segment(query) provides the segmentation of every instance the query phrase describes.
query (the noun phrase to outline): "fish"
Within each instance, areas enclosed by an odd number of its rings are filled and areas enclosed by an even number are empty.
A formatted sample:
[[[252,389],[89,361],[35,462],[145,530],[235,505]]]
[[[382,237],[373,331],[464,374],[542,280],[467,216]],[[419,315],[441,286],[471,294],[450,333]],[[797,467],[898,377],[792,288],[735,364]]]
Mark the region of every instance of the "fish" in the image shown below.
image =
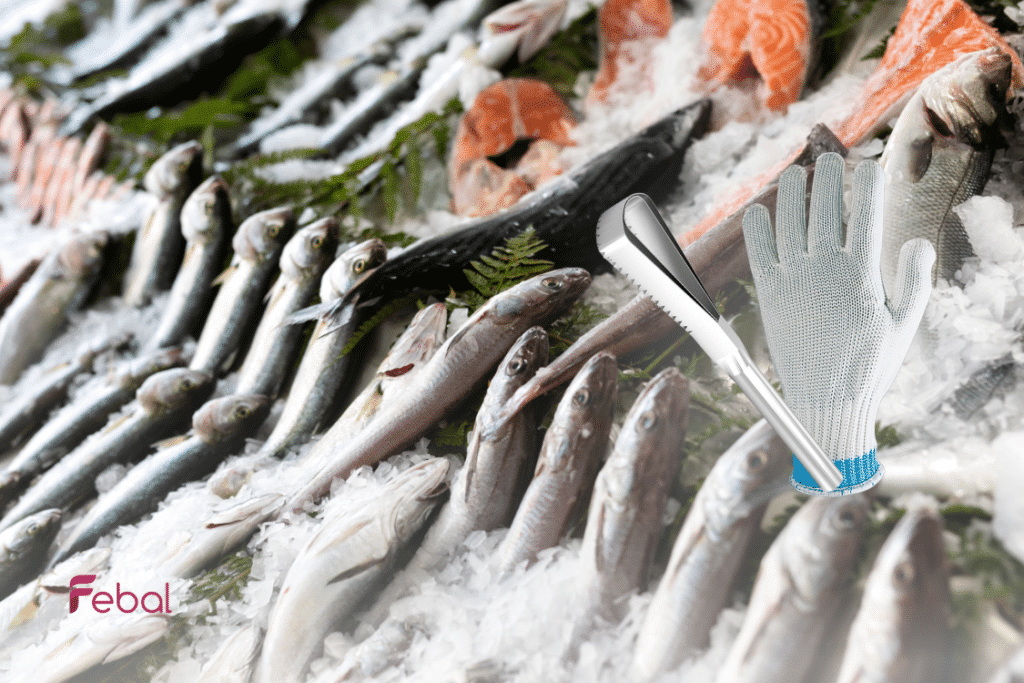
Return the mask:
[[[176,432],[213,391],[214,381],[210,374],[178,367],[155,374],[144,381],[136,394],[136,399],[123,414],[72,451],[41,476],[0,520],[0,528],[6,528],[28,515],[50,507],[65,507],[93,494],[96,476],[113,463],[137,459],[147,452],[153,442]]]
[[[0,505],[9,502],[32,478],[52,465],[57,459],[104,425],[108,417],[130,401],[145,380],[153,374],[184,364],[185,358],[180,348],[170,348],[145,355],[121,364],[105,378],[101,384],[90,390],[83,389],[73,401],[59,411],[22,446],[15,457],[5,466],[0,477]]]
[[[823,644],[827,631],[836,620],[852,586],[858,554],[868,521],[869,502],[865,494],[834,498],[817,498],[807,501],[790,520],[762,559],[743,624],[717,675],[716,681],[723,683],[749,683],[785,680],[799,683],[807,678],[814,660],[813,655]]]
[[[362,619],[364,623],[381,624],[392,602],[401,597],[426,572],[442,567],[473,530],[487,531],[506,526],[514,514],[521,471],[532,463],[535,454],[536,426],[532,416],[524,413],[487,440],[480,439],[481,428],[497,411],[505,400],[547,360],[549,347],[548,335],[542,327],[533,327],[522,334],[499,364],[476,416],[473,436],[468,444],[465,462],[452,483],[451,494],[412,558],[381,594],[374,605]]]
[[[662,522],[669,488],[679,470],[688,421],[689,384],[680,371],[670,368],[659,373],[645,386],[625,417],[613,450],[598,474],[594,486],[580,553],[582,564],[580,583],[582,597],[581,614],[573,626],[569,652],[573,656],[577,645],[585,640],[596,617],[615,624],[624,616],[623,598],[631,592],[645,589],[663,527]]]
[[[0,282],[0,317],[14,299],[21,288],[29,279],[41,263],[41,259],[32,259],[23,265],[14,276]]]
[[[387,575],[399,550],[422,525],[447,489],[448,460],[433,457],[407,469],[383,486],[380,495],[360,510],[326,519],[296,557],[283,581],[278,598],[271,611],[260,657],[252,679],[254,683],[299,683],[310,661],[329,631],[350,615]]]
[[[223,640],[216,651],[204,665],[196,683],[248,683],[251,670],[255,663],[258,651],[262,641],[262,630],[254,624],[247,624]]]
[[[195,349],[190,367],[216,373],[241,343],[247,331],[252,328],[262,298],[269,287],[284,245],[295,229],[295,216],[291,207],[281,207],[257,213],[242,222],[232,240],[234,255],[227,271],[220,276],[223,281],[206,320]]]
[[[234,229],[226,183],[218,176],[211,176],[192,192],[182,206],[180,222],[182,234],[186,241],[185,254],[163,309],[159,325],[145,346],[154,349],[179,344],[199,326],[208,312],[212,296],[212,283],[224,261],[228,237]]]
[[[950,610],[949,578],[942,522],[935,510],[919,508],[909,511],[899,520],[880,550],[867,577],[860,607],[850,629],[837,683],[850,683],[857,681],[915,683],[940,680],[945,669],[944,659],[950,643],[948,622]]]
[[[102,537],[122,525],[133,523],[156,507],[167,494],[184,484],[204,476],[214,469],[219,462],[242,446],[245,438],[252,435],[267,416],[270,402],[268,397],[256,394],[234,394],[206,402],[192,417],[194,435],[184,441],[162,448],[135,466],[112,488],[104,493],[58,548],[51,563],[60,562],[75,553],[92,547]]]
[[[563,170],[557,154],[562,147],[574,144],[570,134],[576,123],[573,113],[549,85],[535,79],[509,78],[493,83],[478,94],[472,105],[460,118],[448,164],[449,186],[451,190],[453,213],[462,216],[485,216],[512,206],[522,197]],[[515,143],[523,139],[531,140],[529,149],[515,165],[500,165],[491,159],[510,150]],[[549,144],[548,160],[530,164],[529,157],[545,143]],[[529,166],[532,173],[523,171]]]
[[[728,598],[731,587],[769,500],[776,494],[788,489],[791,470],[791,452],[765,421],[761,420],[752,427],[719,458],[699,489],[675,542],[666,568],[644,617],[630,667],[630,680],[649,681],[665,671],[673,669],[707,645],[709,634]]]
[[[463,271],[469,268],[471,262],[489,254],[506,240],[531,226],[548,247],[536,256],[554,261],[559,266],[583,267],[595,273],[609,268],[597,249],[595,226],[599,215],[617,201],[639,189],[656,194],[656,178],[678,177],[666,168],[680,163],[690,143],[705,132],[710,112],[710,103],[701,100],[672,114],[575,170],[561,176],[542,191],[524,199],[509,210],[475,221],[452,233],[416,243],[383,265],[334,307],[334,314],[340,313],[350,301],[379,304],[416,291],[462,291],[470,287]]]
[[[924,237],[934,245],[937,256],[932,278],[952,279],[967,257],[974,254],[965,230],[953,208],[980,192],[988,179],[997,139],[997,123],[1006,116],[1005,105],[1011,79],[1011,57],[995,47],[965,55],[928,76],[904,108],[891,133],[880,160],[886,178],[881,266],[883,286],[886,292],[894,292],[899,255],[903,244],[913,238]]]
[[[968,420],[990,400],[1000,388],[1010,389],[1014,386],[1017,364],[1013,359],[1011,354],[1006,354],[972,373],[969,378],[954,391],[952,395],[943,403],[950,406],[955,414],[962,420]]]
[[[60,527],[62,515],[60,509],[46,509],[24,519],[0,532],[0,599],[6,598],[25,582],[34,578],[44,561],[48,550]]]
[[[599,29],[599,68],[586,99],[588,107],[606,100],[610,89],[618,79],[620,65],[648,59],[652,47],[667,36],[672,25],[672,7],[668,0],[608,0],[600,6],[598,13]]]
[[[357,467],[378,462],[417,437],[466,396],[481,377],[488,373],[523,332],[534,325],[553,321],[581,296],[590,283],[590,275],[582,269],[561,269],[536,276],[494,296],[471,317],[428,361],[413,384],[407,387],[385,411],[380,411],[355,437],[330,429],[317,443],[308,456],[312,472],[309,482],[291,496],[289,504],[294,510],[327,494],[334,479],[346,476]]]
[[[48,255],[32,276],[23,286],[0,320],[0,347],[5,350],[0,356],[0,384],[12,384],[26,368],[41,357],[50,343],[67,321],[68,314],[80,307],[87,297],[99,273],[108,236],[104,231],[76,235]]]
[[[550,427],[545,435],[534,475],[505,537],[497,550],[500,574],[507,575],[519,565],[532,563],[539,551],[556,545],[574,520],[573,512],[581,512],[591,490],[608,443],[617,392],[618,368],[615,357],[603,351],[596,355],[581,369],[560,400]]]
[[[183,248],[180,219],[183,203],[198,184],[202,175],[202,145],[195,140],[174,147],[158,159],[144,176],[143,184],[147,191],[157,199],[156,205],[137,234],[124,282],[123,299],[127,305],[138,307],[144,305],[158,292],[168,289],[173,281]]]
[[[281,273],[268,294],[268,304],[253,335],[253,341],[238,373],[235,392],[261,394],[275,398],[286,373],[293,365],[303,330],[302,326],[287,324],[285,319],[309,302],[318,288],[322,275],[333,259],[338,240],[338,222],[335,218],[327,217],[298,230],[283,248],[279,263]]]

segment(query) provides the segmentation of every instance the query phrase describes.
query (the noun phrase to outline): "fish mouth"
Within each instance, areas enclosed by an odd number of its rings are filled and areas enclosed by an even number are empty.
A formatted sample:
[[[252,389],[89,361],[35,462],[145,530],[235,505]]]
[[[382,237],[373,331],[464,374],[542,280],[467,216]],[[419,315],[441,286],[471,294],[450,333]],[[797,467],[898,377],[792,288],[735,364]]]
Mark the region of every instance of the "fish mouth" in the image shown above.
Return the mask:
[[[990,129],[1000,117],[1000,105],[1005,102],[1012,74],[1012,62],[1010,56],[997,48],[969,54],[949,67],[951,71],[948,77],[941,80],[923,94],[924,112],[929,124],[935,133],[943,137],[954,138],[977,148],[986,147],[991,141]]]

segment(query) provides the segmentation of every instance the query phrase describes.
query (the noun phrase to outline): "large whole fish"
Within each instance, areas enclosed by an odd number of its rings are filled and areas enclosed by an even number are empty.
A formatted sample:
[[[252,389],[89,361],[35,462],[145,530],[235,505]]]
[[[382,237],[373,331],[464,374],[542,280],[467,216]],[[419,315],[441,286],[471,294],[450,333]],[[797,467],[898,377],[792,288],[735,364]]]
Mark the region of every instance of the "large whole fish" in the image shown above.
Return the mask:
[[[1005,114],[1005,102],[1011,78],[1011,58],[997,47],[963,56],[925,79],[904,109],[891,133],[880,161],[886,178],[884,211],[885,217],[882,245],[882,277],[886,292],[893,292],[900,249],[905,242],[916,237],[925,237],[935,246],[937,257],[933,278],[952,278],[963,262],[973,252],[962,224],[953,208],[981,191],[988,178],[997,141],[996,125]]]
[[[362,600],[375,590],[393,565],[396,554],[423,523],[445,490],[449,465],[447,460],[435,458],[421,463],[403,472],[383,487],[378,497],[359,511],[326,519],[311,540],[299,553],[284,579],[278,599],[272,610],[253,683],[299,683],[311,658],[329,631],[352,613]]]
[[[92,547],[100,538],[119,526],[132,523],[151,510],[169,493],[183,484],[206,475],[225,457],[241,447],[245,438],[252,435],[265,418],[269,407],[269,399],[262,395],[236,394],[210,401],[194,413],[192,420],[194,435],[183,441],[159,450],[131,469],[126,476],[102,496],[59,547],[52,562],[60,562],[76,552]]]
[[[84,301],[100,270],[102,256],[108,237],[105,232],[77,235],[49,255],[21,289],[0,320],[0,384],[11,384],[20,376],[23,370],[42,356],[48,345],[66,322],[68,314],[78,308]]]
[[[180,219],[183,204],[202,178],[202,145],[195,140],[174,147],[158,159],[144,176],[143,185],[158,201],[144,224],[137,233],[124,283],[123,297],[126,304],[133,306],[143,306],[158,292],[170,287],[176,274],[184,243]]]
[[[0,599],[5,598],[17,589],[23,583],[35,577],[45,560],[46,554],[59,529],[62,515],[59,509],[47,509],[34,514],[7,528],[0,532]]]
[[[416,382],[409,386],[354,437],[330,429],[317,443],[308,458],[319,468],[304,487],[293,495],[289,505],[300,507],[327,494],[333,479],[346,476],[357,467],[378,462],[415,439],[438,420],[450,408],[467,396],[478,380],[488,373],[524,331],[535,324],[553,321],[581,296],[590,283],[590,275],[582,269],[561,269],[534,277],[494,296],[471,317],[437,352],[421,370]]]
[[[660,182],[671,176],[673,184],[684,155],[691,142],[705,133],[710,114],[710,102],[701,100],[670,115],[524,199],[510,209],[476,221],[450,234],[417,243],[386,263],[335,307],[338,312],[352,298],[364,302],[388,300],[416,290],[448,292],[449,287],[459,291],[469,288],[464,272],[472,261],[488,254],[531,225],[548,247],[537,256],[553,260],[560,266],[575,266],[590,269],[607,269],[606,261],[601,257],[596,244],[596,222],[602,212],[632,192],[656,193]]]
[[[791,452],[762,419],[751,428],[719,458],[699,490],[676,540],[667,566],[645,616],[633,656],[630,676],[632,680],[647,681],[676,666],[707,644],[710,631],[726,602],[741,561],[747,550],[770,498],[788,487],[791,468]]]
[[[582,502],[587,499],[607,447],[617,392],[618,366],[613,355],[603,352],[593,357],[579,372],[560,400],[551,424],[545,436],[534,475],[505,537],[497,551],[500,559],[499,572],[506,575],[522,562],[532,563],[539,551],[556,545],[573,520],[573,513],[582,511]]]

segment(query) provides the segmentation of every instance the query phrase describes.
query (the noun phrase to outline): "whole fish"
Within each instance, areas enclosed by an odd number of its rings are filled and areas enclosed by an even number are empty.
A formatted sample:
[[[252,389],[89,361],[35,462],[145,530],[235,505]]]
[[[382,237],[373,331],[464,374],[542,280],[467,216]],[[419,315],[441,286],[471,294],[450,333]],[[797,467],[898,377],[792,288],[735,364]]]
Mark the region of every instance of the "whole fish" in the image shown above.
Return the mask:
[[[346,476],[356,467],[377,462],[414,440],[468,394],[479,379],[492,368],[524,331],[535,324],[555,320],[580,296],[590,284],[590,274],[580,269],[561,269],[534,277],[494,296],[471,317],[437,352],[423,368],[415,383],[404,390],[386,411],[380,411],[355,437],[330,429],[310,451],[309,460],[316,464],[321,457],[325,462],[306,485],[293,495],[289,504],[296,509],[327,494],[333,479]]]
[[[208,311],[212,297],[212,284],[224,262],[228,236],[234,231],[227,186],[219,176],[211,176],[192,192],[182,206],[180,221],[182,234],[186,241],[185,254],[165,305],[156,331],[147,343],[148,348],[159,348],[181,343],[189,334],[195,334]]]
[[[911,238],[924,237],[933,243],[937,256],[933,278],[951,278],[973,252],[960,219],[952,209],[980,191],[988,179],[997,138],[996,125],[1005,114],[1005,103],[1011,76],[1011,56],[997,48],[966,54],[925,79],[907,104],[893,129],[880,160],[886,179],[884,213],[886,217],[882,240],[882,277],[886,292],[894,291],[898,258],[902,245]]]
[[[944,658],[949,645],[948,621],[950,608],[949,581],[941,518],[932,510],[921,508],[908,512],[901,518],[883,545],[867,578],[860,608],[851,626],[837,683],[897,683],[919,683],[941,680],[945,665]]]
[[[221,277],[223,281],[198,340],[190,367],[213,373],[219,371],[241,342],[247,331],[252,329],[261,301],[269,286],[285,243],[291,237],[295,224],[294,214],[289,206],[256,213],[241,223],[232,240],[234,256],[228,269]]]
[[[663,528],[662,522],[668,490],[678,471],[688,423],[689,389],[686,378],[676,368],[668,368],[652,379],[637,398],[623,422],[613,451],[599,473],[595,483],[581,549],[583,607],[571,639],[570,652],[585,639],[595,616],[616,623],[623,615],[622,598],[632,591],[645,588],[653,559]]]
[[[716,681],[723,683],[768,683],[783,680],[799,683],[808,676],[814,653],[818,651],[830,626],[835,622],[854,578],[854,571],[869,512],[868,500],[863,494],[836,498],[817,498],[807,501],[791,519],[763,558],[741,629],[717,675]]]
[[[293,366],[299,343],[302,337],[303,326],[286,324],[288,317],[307,304],[316,291],[322,275],[332,260],[336,248],[338,223],[336,219],[329,217],[298,230],[285,246],[279,262],[281,273],[270,290],[268,303],[253,336],[253,341],[239,371],[235,393],[256,393],[275,397],[287,371]]]
[[[16,395],[0,414],[0,452],[6,450],[23,434],[40,424],[54,407],[66,398],[72,382],[82,374],[90,371],[97,356],[106,351],[126,344],[132,337],[124,335],[117,335],[110,338],[86,343],[75,355],[73,359],[49,369],[41,374],[32,385]]]
[[[253,624],[247,624],[223,641],[216,651],[202,668],[196,683],[248,683],[251,671],[256,661],[256,657],[262,640],[261,628]]]
[[[198,184],[202,175],[202,145],[195,140],[174,147],[158,159],[147,172],[143,181],[144,188],[157,199],[157,203],[137,234],[124,283],[123,298],[127,305],[138,307],[144,305],[158,292],[169,288],[175,277],[183,248],[180,218],[184,202]]]
[[[179,347],[163,350],[123,363],[92,391],[82,391],[73,402],[63,408],[28,440],[4,469],[0,477],[0,502],[5,503],[35,476],[47,468],[62,455],[104,425],[109,416],[131,400],[143,382],[151,375],[184,364],[184,358]]]
[[[50,254],[21,289],[0,320],[0,384],[12,384],[28,366],[40,358],[49,344],[66,322],[68,314],[76,309],[84,302],[100,270],[104,248],[108,238],[105,232],[75,235],[60,248]]]
[[[259,661],[252,683],[299,683],[308,664],[329,631],[350,615],[387,575],[400,549],[420,527],[445,491],[449,465],[447,460],[435,458],[418,464],[400,474],[383,487],[379,496],[361,510],[326,519],[306,546],[300,551],[284,579],[278,598],[271,612]]]
[[[568,388],[559,403],[542,445],[535,473],[512,522],[507,535],[498,549],[500,573],[506,575],[522,562],[531,563],[539,551],[557,544],[572,522],[572,514],[588,497],[607,447],[617,392],[618,368],[614,355],[602,352],[593,357],[580,371]]]
[[[549,346],[547,333],[539,326],[528,330],[519,338],[499,364],[476,417],[473,436],[468,445],[464,467],[459,470],[451,487],[451,494],[414,555],[399,575],[392,580],[362,622],[381,623],[392,603],[400,597],[426,572],[444,565],[469,534],[477,530],[489,531],[506,525],[514,514],[516,493],[521,470],[533,460],[536,428],[532,415],[524,413],[486,440],[479,438],[482,428],[514,391],[526,381],[547,361]]]
[[[126,413],[112,422],[62,459],[42,476],[18,501],[0,521],[0,528],[6,528],[28,515],[50,507],[65,507],[93,493],[97,475],[112,464],[136,459],[146,453],[153,442],[176,433],[213,390],[215,381],[208,373],[186,369],[171,369],[152,375],[139,388],[136,401]]]
[[[244,439],[253,434],[265,418],[269,409],[269,399],[262,395],[233,394],[222,398],[211,400],[194,413],[192,420],[194,435],[176,444],[162,448],[131,469],[127,475],[101,497],[60,546],[52,562],[59,562],[76,552],[92,547],[100,538],[119,526],[132,523],[157,506],[167,494],[188,482],[205,476],[222,460],[243,445]]]
[[[59,529],[62,515],[60,509],[47,509],[34,514],[7,528],[0,532],[0,599],[6,598],[25,582],[34,578],[44,562],[48,550]]]
[[[672,668],[707,645],[709,633],[726,602],[741,561],[747,550],[770,498],[788,488],[791,469],[791,452],[762,419],[752,427],[719,458],[697,493],[676,540],[667,566],[643,621],[631,665],[630,680],[647,681]]]
[[[596,222],[602,212],[632,192],[643,191],[657,194],[661,179],[678,177],[678,168],[689,145],[706,130],[710,113],[710,102],[702,100],[672,114],[573,171],[555,180],[543,190],[526,197],[509,210],[472,222],[450,234],[416,243],[386,263],[334,307],[338,313],[352,300],[379,303],[419,290],[448,292],[450,288],[460,292],[470,287],[464,272],[471,262],[489,254],[506,240],[531,226],[548,246],[536,257],[550,259],[560,266],[576,266],[597,270],[609,268],[599,253],[596,242]]]

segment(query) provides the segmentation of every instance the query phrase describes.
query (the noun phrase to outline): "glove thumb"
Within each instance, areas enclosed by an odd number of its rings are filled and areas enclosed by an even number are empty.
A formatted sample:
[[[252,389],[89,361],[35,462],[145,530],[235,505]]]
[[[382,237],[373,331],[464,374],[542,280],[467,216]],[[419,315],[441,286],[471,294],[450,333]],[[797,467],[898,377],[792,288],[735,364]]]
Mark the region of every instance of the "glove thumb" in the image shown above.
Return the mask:
[[[936,259],[935,249],[930,242],[922,237],[905,242],[900,251],[894,285],[888,304],[891,313],[897,328],[903,329],[908,325],[915,329],[919,325],[932,288],[931,269]]]

